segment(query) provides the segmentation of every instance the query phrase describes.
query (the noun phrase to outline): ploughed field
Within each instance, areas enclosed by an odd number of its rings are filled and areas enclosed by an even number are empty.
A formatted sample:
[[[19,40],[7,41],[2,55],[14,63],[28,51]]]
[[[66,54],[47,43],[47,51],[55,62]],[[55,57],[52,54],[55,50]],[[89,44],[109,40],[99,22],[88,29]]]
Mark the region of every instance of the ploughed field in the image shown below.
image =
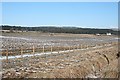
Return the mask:
[[[14,50],[19,51],[19,49],[23,48],[24,49],[31,48],[32,50],[33,46],[36,48],[42,48],[43,46],[43,45],[47,48],[51,46],[52,45],[54,47],[64,47],[80,45],[82,44],[83,45],[91,45],[95,46],[94,45],[103,43],[116,42],[118,40],[117,37],[113,36],[100,36],[85,34],[62,34],[64,33],[58,34],[60,33],[56,34],[58,33],[54,34],[47,33],[33,32],[25,32],[21,33],[3,33],[1,37],[0,35],[0,39],[2,43],[2,49],[3,51],[7,49],[10,50],[12,50],[14,52]],[[17,53],[13,53],[16,54],[17,54]]]
[[[98,77],[105,78],[117,78],[119,74],[118,69],[118,44],[118,40],[117,36],[108,36],[104,35],[100,36],[85,34],[68,34],[58,33],[54,34],[35,32],[25,32],[21,33],[2,33],[4,34],[0,37],[2,40],[2,48],[3,52],[2,56],[7,56],[3,54],[6,54],[4,50],[8,49],[9,52],[10,50],[15,53],[11,53],[13,54],[20,55],[16,50],[21,48],[22,46],[22,49],[33,48],[33,45],[41,51],[36,50],[34,51],[40,54],[42,51],[43,45],[45,46],[46,52],[50,52],[51,50],[51,44],[53,47],[53,51],[60,51],[58,50],[65,51],[63,52],[55,54],[43,54],[45,55],[26,57],[9,59],[7,62],[6,59],[2,59],[2,65],[3,69],[2,74],[3,78],[9,78],[7,77],[14,78],[62,78],[89,78],[87,77],[94,78],[100,78]],[[80,46],[82,43],[82,49]],[[69,50],[70,51],[65,52],[67,50]],[[70,49],[69,48],[71,45]]]

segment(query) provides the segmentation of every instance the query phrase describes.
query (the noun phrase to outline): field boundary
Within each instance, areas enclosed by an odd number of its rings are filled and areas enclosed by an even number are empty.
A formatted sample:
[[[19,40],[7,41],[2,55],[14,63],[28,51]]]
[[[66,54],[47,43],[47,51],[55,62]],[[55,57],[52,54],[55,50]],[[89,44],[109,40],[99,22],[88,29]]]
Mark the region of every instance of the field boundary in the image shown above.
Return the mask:
[[[22,49],[24,48],[19,49],[20,53],[19,55],[10,55],[8,54],[14,53],[16,52],[12,52],[12,51],[7,49],[2,52],[3,55],[4,53],[4,56],[1,56],[0,60],[5,60],[5,58],[8,63],[9,61],[9,59],[17,58],[21,58],[35,56],[39,55],[37,56],[48,54],[64,53],[69,52],[73,52],[77,50],[84,50],[92,48],[100,48],[101,47],[115,45],[117,43],[114,42],[112,42],[108,43],[96,44],[95,46],[85,45],[82,44],[80,45],[69,46],[65,47],[66,46],[62,47],[60,47],[56,46],[58,47],[53,47],[52,44],[49,48],[45,48],[45,46],[44,44],[42,48],[38,48],[34,47],[34,44],[32,50],[30,47],[29,50],[30,50],[32,51],[28,54],[29,53],[23,53],[27,51],[25,50],[28,50],[28,47],[27,49]],[[40,49],[41,49],[41,52],[38,52],[35,50]]]

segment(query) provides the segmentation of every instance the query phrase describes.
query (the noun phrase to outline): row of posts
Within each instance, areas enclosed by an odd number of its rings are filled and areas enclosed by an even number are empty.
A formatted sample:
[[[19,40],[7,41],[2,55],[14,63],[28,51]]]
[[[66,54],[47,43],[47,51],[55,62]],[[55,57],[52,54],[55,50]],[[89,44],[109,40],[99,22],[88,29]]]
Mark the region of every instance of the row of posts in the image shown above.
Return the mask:
[[[77,46],[72,47],[73,49],[71,49],[71,46],[69,46],[69,52],[70,50],[75,51],[76,49],[82,49],[83,48],[83,45],[82,44],[81,45],[77,45]],[[9,52],[8,52],[8,49],[6,50],[6,59],[8,63],[8,54]],[[32,52],[35,57],[35,47],[33,45]],[[21,48],[20,53],[21,53],[21,58],[23,58],[23,48]],[[42,52],[45,53],[45,46],[43,45]],[[51,54],[53,52],[53,47],[52,47],[52,44],[50,48]],[[88,48],[90,46],[86,45],[86,47],[84,46],[85,48]],[[96,44],[94,47],[96,46],[99,46],[100,44],[98,45]],[[66,49],[65,49],[65,46],[64,46],[64,53]],[[105,47],[107,44],[103,44]],[[58,53],[59,53],[59,50],[58,50]],[[112,44],[112,43],[111,43]],[[59,48],[58,49],[59,49]]]

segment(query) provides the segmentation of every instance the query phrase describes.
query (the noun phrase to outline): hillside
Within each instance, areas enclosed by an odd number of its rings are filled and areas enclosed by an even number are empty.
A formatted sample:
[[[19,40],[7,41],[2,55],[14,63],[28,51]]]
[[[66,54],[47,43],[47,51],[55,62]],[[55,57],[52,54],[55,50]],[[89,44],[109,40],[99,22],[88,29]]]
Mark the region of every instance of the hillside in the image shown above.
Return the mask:
[[[71,27],[63,27],[51,26],[47,26],[33,27],[27,27],[15,26],[3,25],[1,26],[0,26],[2,30],[10,30],[12,33],[13,30],[26,31],[38,31],[52,33],[66,33],[81,34],[95,34],[99,33],[102,34],[111,33],[117,35],[119,31],[117,31],[110,29],[99,29],[89,28],[85,28]]]

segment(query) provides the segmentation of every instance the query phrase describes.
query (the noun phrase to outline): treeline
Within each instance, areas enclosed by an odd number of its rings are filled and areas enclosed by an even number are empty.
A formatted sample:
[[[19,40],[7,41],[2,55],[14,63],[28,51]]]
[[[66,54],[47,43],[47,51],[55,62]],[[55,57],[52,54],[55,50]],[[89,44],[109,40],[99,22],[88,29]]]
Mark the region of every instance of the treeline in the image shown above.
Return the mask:
[[[119,31],[115,31],[110,29],[98,29],[88,28],[84,28],[70,27],[61,27],[51,26],[47,26],[33,27],[27,27],[15,26],[4,25],[0,26],[2,30],[12,30],[10,31],[14,30],[18,31],[16,30],[23,31],[39,31],[43,32],[58,33],[66,33],[81,34],[98,34],[96,33],[102,34],[111,33],[117,35]]]

